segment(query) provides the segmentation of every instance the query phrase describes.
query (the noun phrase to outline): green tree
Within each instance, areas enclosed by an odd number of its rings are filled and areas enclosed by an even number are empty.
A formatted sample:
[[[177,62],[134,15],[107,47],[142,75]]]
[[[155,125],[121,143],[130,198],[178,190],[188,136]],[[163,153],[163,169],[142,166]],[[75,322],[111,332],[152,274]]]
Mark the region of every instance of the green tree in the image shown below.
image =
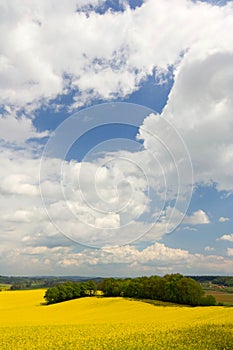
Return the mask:
[[[97,289],[96,283],[92,280],[88,280],[90,281],[84,282],[81,283],[82,289],[84,292],[84,294],[91,296],[95,295],[95,293]]]
[[[58,287],[57,289],[57,287],[54,287],[50,288],[46,290],[45,295],[44,297],[48,304],[50,304],[57,303],[59,299]]]
[[[200,284],[191,278],[188,278],[184,277],[179,280],[177,284],[177,288],[178,302],[184,304],[192,305],[193,306],[200,305],[201,301],[202,296],[203,298],[204,292]]]
[[[47,290],[44,297],[48,304],[57,303],[86,296],[89,295],[94,295],[96,289],[96,285],[94,281],[89,281],[85,282],[66,282],[64,283],[48,289]]]
[[[167,301],[175,302],[179,302],[179,291],[177,290],[177,286],[178,282],[184,277],[180,274],[178,273],[176,274],[172,274],[168,275],[168,274],[164,276],[165,283],[164,290],[164,300]]]
[[[107,278],[102,282],[101,289],[106,297],[108,297],[117,296],[115,295],[116,291],[116,280],[113,278]]]
[[[210,295],[205,295],[207,296],[203,296],[200,301],[200,305],[203,306],[213,306],[217,304],[217,302],[214,296]]]

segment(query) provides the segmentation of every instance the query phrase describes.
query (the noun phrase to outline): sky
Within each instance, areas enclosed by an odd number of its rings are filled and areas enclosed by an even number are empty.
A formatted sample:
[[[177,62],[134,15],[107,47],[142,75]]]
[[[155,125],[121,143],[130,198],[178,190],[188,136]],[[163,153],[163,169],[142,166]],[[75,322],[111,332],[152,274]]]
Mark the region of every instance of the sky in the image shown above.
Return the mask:
[[[160,275],[177,272],[188,275],[233,275],[233,197],[233,124],[232,118],[233,102],[233,1],[149,0],[0,0],[0,48],[0,275],[36,275],[123,276]]]

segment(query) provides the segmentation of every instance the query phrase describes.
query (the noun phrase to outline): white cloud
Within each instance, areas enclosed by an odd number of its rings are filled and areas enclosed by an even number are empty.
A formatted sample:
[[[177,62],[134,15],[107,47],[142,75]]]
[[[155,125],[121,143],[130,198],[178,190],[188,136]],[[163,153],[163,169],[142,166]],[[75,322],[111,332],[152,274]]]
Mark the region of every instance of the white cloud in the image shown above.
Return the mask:
[[[179,222],[183,217],[182,223],[183,225],[187,224],[188,225],[192,225],[209,224],[210,222],[208,215],[202,210],[200,209],[197,211],[193,212],[193,214],[189,216],[184,213],[181,212],[175,208],[175,210],[171,207],[167,207],[166,212],[166,216],[170,217],[171,214],[170,214],[173,210],[173,217],[174,221]],[[195,230],[195,229],[187,227],[183,227],[183,229]]]
[[[16,174],[14,175],[10,175],[2,181],[0,188],[3,192],[11,194],[18,194],[33,195],[37,195],[39,194],[38,187],[33,184],[28,183],[32,181],[34,182],[34,179],[30,178],[30,177],[23,174]]]
[[[233,127],[231,113],[233,102],[231,93],[233,86],[233,77],[231,71],[233,54],[226,51],[207,55],[203,58],[199,58],[196,52],[191,51],[183,59],[181,65],[177,68],[174,85],[169,96],[167,104],[162,113],[162,117],[167,119],[176,127],[188,148],[191,157],[194,173],[194,179],[196,184],[209,185],[215,183],[218,190],[225,190],[230,193],[232,189],[232,161],[233,149],[231,131]],[[140,131],[141,138],[144,139],[144,144],[147,149],[156,149],[153,146],[153,138],[142,130],[150,130],[153,135],[164,136],[158,127],[158,123],[155,116],[151,115],[144,122],[143,127]],[[175,140],[163,138],[170,150],[176,150],[178,160],[179,158],[179,147],[177,151]],[[184,166],[180,174],[184,181],[190,182],[187,171]]]
[[[226,241],[233,242],[233,234],[226,234],[217,239],[218,240],[222,240]]]
[[[7,143],[14,143],[19,144],[23,143],[29,139],[36,138],[36,139],[45,137],[49,135],[48,131],[39,133],[33,125],[32,120],[23,115],[19,119],[16,114],[12,112],[10,113],[6,113],[0,116],[0,139]]]
[[[97,218],[95,221],[95,227],[98,228],[115,228],[119,228],[120,226],[120,218],[119,214],[110,214],[106,215],[102,218]]]
[[[182,228],[182,230],[195,231],[197,231],[197,228],[186,226]]]
[[[19,222],[17,223],[24,222],[30,222],[30,221],[32,218],[31,213],[29,211],[23,210],[17,210],[12,213],[6,212],[8,213],[4,215],[4,212],[1,212],[1,219],[10,222]]]
[[[33,150],[29,148],[13,149],[11,144],[23,144],[31,138],[41,138],[47,136],[47,132],[39,133],[33,125],[33,110],[52,99],[73,89],[75,107],[88,103],[94,98],[113,99],[118,96],[124,97],[137,89],[145,78],[156,71],[157,77],[167,72],[169,65],[175,67],[174,84],[165,108],[160,116],[150,115],[140,130],[140,137],[144,140],[145,152],[131,154],[131,160],[140,160],[148,172],[148,178],[161,207],[160,193],[164,194],[164,185],[161,172],[154,173],[154,158],[146,151],[153,151],[167,176],[167,200],[173,200],[177,194],[179,180],[184,186],[180,189],[180,205],[175,212],[168,206],[147,237],[157,240],[167,231],[167,221],[171,220],[172,225],[177,224],[185,214],[184,200],[191,192],[191,177],[183,157],[183,143],[165,128],[158,129],[159,121],[166,119],[177,128],[190,152],[197,184],[216,184],[218,190],[232,191],[232,99],[233,81],[232,72],[233,42],[232,31],[233,25],[232,2],[222,8],[199,2],[195,3],[183,0],[159,1],[148,0],[139,8],[117,13],[108,12],[101,16],[93,11],[88,15],[76,11],[77,6],[96,5],[101,1],[41,1],[17,0],[12,2],[0,0],[2,17],[0,29],[3,34],[0,40],[1,51],[0,62],[0,98],[6,112],[0,117],[0,139],[6,144],[0,148],[0,189],[1,233],[10,248],[23,240],[25,244],[33,242],[43,248],[43,241],[49,241],[50,237],[58,239],[57,231],[43,211],[38,189],[40,148]],[[98,192],[92,190],[91,179],[99,164],[87,163],[86,168],[91,178],[83,178],[82,186],[88,203],[101,210],[111,207],[111,213],[107,215],[92,209],[90,205],[84,205],[74,180],[80,164],[65,164],[66,186],[64,201],[58,174],[60,163],[58,159],[48,159],[41,182],[52,214],[66,232],[78,232],[75,238],[103,245],[115,238],[116,232],[96,232],[95,225],[105,229],[110,223],[114,228],[121,226],[119,237],[126,243],[135,237],[135,232],[146,232],[150,227],[150,222],[134,220],[141,213],[148,213],[147,197],[145,193],[146,183],[135,170],[119,163],[97,175]],[[117,248],[107,255],[107,248],[97,253],[70,253],[64,258],[61,254],[50,249],[38,248],[37,253],[41,252],[41,260],[33,260],[36,267],[39,262],[76,266],[78,261],[84,265],[126,262],[137,269],[150,268],[144,265],[155,261],[161,271],[170,269],[169,262],[182,261],[176,266],[182,269],[184,260],[188,270],[194,264],[204,270],[206,265],[208,271],[229,271],[229,262],[220,257],[191,255],[187,251],[177,250],[157,244],[141,251],[131,247]],[[191,225],[206,224],[210,222],[208,215],[201,209],[184,219],[184,224]],[[31,252],[24,250],[25,258],[16,248],[8,255],[11,262],[30,270],[30,263],[25,256]],[[158,136],[175,156],[175,163],[171,161],[172,156],[162,144],[149,136],[145,129]],[[76,215],[95,226],[87,230],[85,225],[77,224]],[[118,205],[130,204],[125,212],[118,213]],[[120,225],[131,220],[133,224],[131,230]],[[130,186],[118,185],[119,179],[127,180]],[[224,235],[219,239],[232,241],[232,235]],[[131,184],[134,184],[132,202],[130,196]],[[164,265],[167,258],[167,266],[160,266],[160,256]],[[18,112],[20,107],[25,109],[24,114]],[[223,217],[218,220],[223,222],[228,220]],[[180,167],[178,175],[176,165]],[[89,262],[84,255],[89,255]]]
[[[226,222],[230,220],[228,217],[220,217],[219,220],[219,222]]]
[[[193,225],[205,224],[209,224],[210,222],[208,215],[202,210],[199,210],[195,212],[190,216],[186,216],[183,222],[183,223]]]
[[[232,267],[232,261],[217,255],[213,255],[191,254],[188,250],[171,248],[161,243],[155,243],[143,249],[139,249],[130,245],[110,247],[105,247],[96,250],[84,248],[81,248],[55,232],[52,226],[45,228],[43,232],[38,233],[38,225],[36,225],[37,231],[28,235],[21,233],[21,241],[16,239],[6,241],[1,246],[4,251],[0,256],[0,262],[4,264],[6,273],[21,273],[26,270],[30,274],[50,272],[50,273],[59,274],[75,273],[79,268],[79,273],[103,275],[121,275],[156,274],[175,272],[179,272],[188,274],[201,272],[204,273],[218,273],[222,272],[229,273]],[[212,247],[208,247],[204,250],[209,252],[213,251]],[[231,256],[230,249],[227,256]]]
[[[56,246],[56,247],[49,248],[45,246],[38,246],[36,247],[29,247],[21,248],[23,249],[19,252],[22,254],[35,255],[48,254],[52,253],[51,254],[55,253],[56,254],[62,253],[64,255],[71,250],[67,247]]]
[[[30,2],[26,0],[12,3],[1,0],[1,10],[4,15],[0,30],[6,34],[1,39],[2,54],[1,59],[1,84],[0,89],[2,102],[14,104],[21,106],[44,99],[48,100],[66,92],[70,87],[76,90],[75,98],[76,104],[84,103],[94,97],[109,99],[116,95],[124,96],[137,89],[140,82],[156,68],[158,72],[167,70],[168,65],[176,64],[181,53],[193,46],[195,47],[192,54],[203,56],[207,50],[215,51],[219,48],[226,50],[232,47],[231,28],[232,24],[231,9],[231,4],[225,7],[214,7],[208,4],[176,0],[170,2],[149,0],[135,10],[128,8],[123,12],[106,12],[103,16],[91,11],[87,17],[85,13],[76,11],[77,6],[81,7],[92,3],[94,6],[105,1],[86,1],[78,2],[73,0],[68,3],[61,1],[58,6],[53,0],[47,1],[36,1]],[[186,27],[185,31],[179,30]]]
[[[33,154],[30,149],[21,148],[17,149],[14,148],[0,147],[0,160],[1,164],[0,175],[0,193],[6,196],[9,195],[21,195],[25,194],[27,196],[39,196],[38,180],[39,182],[39,171],[40,159],[37,159],[38,155]],[[12,198],[13,203],[15,198]],[[23,206],[23,200],[21,204]]]
[[[96,271],[105,271],[105,266],[111,266],[111,275],[114,275],[114,265],[122,265],[125,274],[133,274],[145,271],[150,274],[172,272],[192,273],[200,269],[205,272],[212,271],[219,271],[230,272],[231,261],[220,256],[212,255],[191,254],[187,250],[177,249],[166,247],[164,244],[156,243],[142,250],[139,250],[132,246],[125,245],[121,247],[103,248],[100,250],[89,250],[85,249],[79,252],[75,252],[71,247],[60,247],[48,248],[44,246],[34,247],[29,247],[25,248],[20,252],[21,258],[33,255],[37,255],[39,260],[42,261],[49,259],[54,262],[57,268],[65,271],[68,269],[75,269],[79,268],[80,272],[84,267]]]
[[[112,248],[108,249],[109,248],[103,248],[103,250],[109,252],[119,261],[123,260],[124,262],[128,262],[132,263],[134,260],[138,263],[146,263],[158,261],[162,262],[173,261],[181,261],[187,258],[189,254],[187,250],[177,249],[167,247],[163,244],[159,243],[156,243],[150,246],[149,246],[141,251],[139,251],[133,247],[128,246]]]

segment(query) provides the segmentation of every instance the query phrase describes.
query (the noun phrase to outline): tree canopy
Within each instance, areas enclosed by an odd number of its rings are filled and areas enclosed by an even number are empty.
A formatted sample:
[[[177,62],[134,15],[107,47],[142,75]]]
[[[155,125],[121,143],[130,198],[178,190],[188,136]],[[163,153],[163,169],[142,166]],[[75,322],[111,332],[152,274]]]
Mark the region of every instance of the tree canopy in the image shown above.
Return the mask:
[[[178,273],[176,274],[168,274],[163,277],[156,276],[119,279],[111,278],[106,278],[98,285],[98,289],[102,291],[104,297],[116,297],[120,296],[141,299],[159,300],[194,306],[201,305],[205,306],[210,305],[215,305],[216,301],[214,297],[210,296],[204,296],[204,292],[200,284],[191,278],[185,277]],[[58,285],[47,290],[44,297],[48,304],[56,303],[77,298],[96,295],[97,285],[93,280],[82,282],[66,282]]]
[[[187,278],[180,274],[168,274],[163,277],[156,276],[121,279],[108,278],[103,280],[100,287],[106,297],[122,296],[143,299],[159,300],[195,306],[200,305],[215,305],[216,301],[214,297],[210,296],[204,296],[204,292],[200,284],[191,278]]]
[[[48,289],[47,290],[44,297],[47,303],[50,304],[57,303],[69,300],[76,299],[81,297],[90,296],[94,295],[96,290],[96,284],[94,281],[90,280],[91,281],[81,282],[67,282]]]

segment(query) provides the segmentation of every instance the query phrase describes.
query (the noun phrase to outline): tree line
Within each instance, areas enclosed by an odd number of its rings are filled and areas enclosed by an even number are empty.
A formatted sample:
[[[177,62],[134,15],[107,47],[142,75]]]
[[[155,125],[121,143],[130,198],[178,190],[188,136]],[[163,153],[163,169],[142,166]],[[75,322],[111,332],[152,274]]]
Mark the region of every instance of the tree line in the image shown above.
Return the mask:
[[[192,279],[179,274],[168,274],[163,277],[157,276],[118,279],[112,278],[105,278],[97,285],[94,281],[80,282],[82,283],[72,282],[67,282],[47,290],[45,294],[45,298],[48,304],[60,302],[86,296],[94,296],[97,289],[102,291],[104,297],[125,297],[141,299],[159,300],[194,306],[203,306],[216,305],[216,299],[210,295],[205,296],[202,288],[199,283]]]
[[[79,298],[87,296],[94,296],[97,289],[97,285],[94,281],[90,280],[91,281],[81,282],[66,282],[62,284],[53,287],[46,290],[45,295],[44,297],[47,303],[48,304],[52,304],[70,300]]]
[[[200,284],[191,278],[187,278],[180,274],[168,274],[163,277],[157,276],[145,277],[141,277],[130,279],[112,279],[114,278],[105,279],[102,283],[102,290],[105,296],[121,296],[142,299],[159,300],[195,306],[202,305],[200,306],[209,305],[216,305],[216,299],[210,295],[204,296],[204,292]]]
[[[55,286],[69,281],[76,282],[81,282],[88,281],[90,278],[82,276],[44,276],[38,277],[34,276],[30,277],[18,276],[0,276],[0,284],[7,284],[11,285],[11,290],[26,289],[47,288]],[[233,287],[233,276],[185,276],[191,278],[202,284],[206,282],[210,282],[217,285],[221,285],[227,287]],[[99,284],[104,279],[100,277],[95,277],[91,279]]]
[[[15,276],[11,277],[5,276],[0,276],[0,285],[3,284],[9,285],[9,289],[12,290],[27,290],[31,289],[48,288],[56,286],[63,283],[71,281],[76,282],[82,282],[87,281],[91,278],[79,276],[47,276],[35,277],[37,276],[31,277]],[[104,279],[99,277],[95,277],[92,279],[98,283]]]
[[[203,283],[210,282],[213,284],[219,285],[227,287],[233,287],[233,276],[188,276],[190,277],[199,282],[199,283]]]

